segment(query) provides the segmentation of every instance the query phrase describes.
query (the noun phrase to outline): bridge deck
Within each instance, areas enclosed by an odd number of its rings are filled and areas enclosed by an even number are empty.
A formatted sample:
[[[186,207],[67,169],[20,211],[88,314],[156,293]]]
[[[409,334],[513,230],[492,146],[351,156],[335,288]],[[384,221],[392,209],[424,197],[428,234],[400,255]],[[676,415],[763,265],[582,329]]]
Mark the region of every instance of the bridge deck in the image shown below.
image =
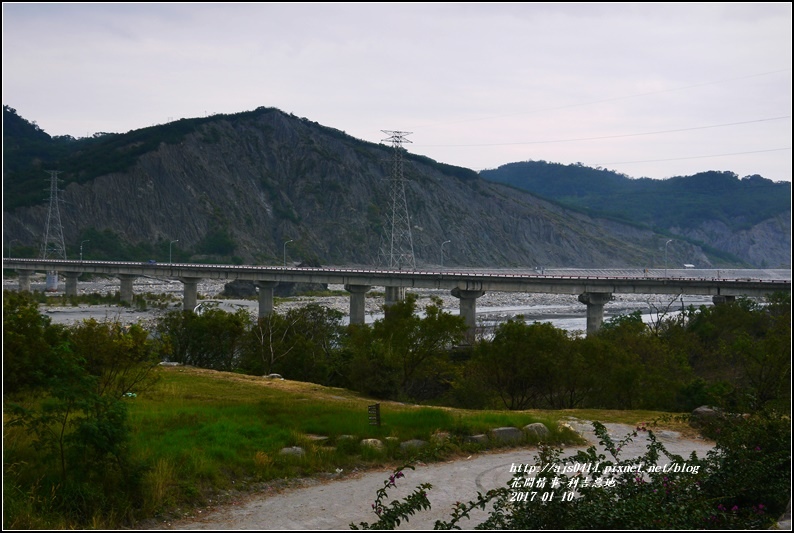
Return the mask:
[[[791,280],[737,279],[660,276],[661,270],[647,271],[638,275],[629,270],[622,276],[598,275],[582,275],[582,271],[571,271],[561,275],[557,269],[554,273],[494,271],[412,271],[348,268],[277,267],[270,266],[189,264],[180,263],[166,264],[132,262],[53,260],[3,258],[4,267],[24,271],[57,271],[65,273],[89,273],[116,276],[125,275],[191,279],[218,279],[355,285],[364,286],[442,289],[561,294],[606,293],[661,294],[683,294],[761,297],[774,292],[791,290]]]

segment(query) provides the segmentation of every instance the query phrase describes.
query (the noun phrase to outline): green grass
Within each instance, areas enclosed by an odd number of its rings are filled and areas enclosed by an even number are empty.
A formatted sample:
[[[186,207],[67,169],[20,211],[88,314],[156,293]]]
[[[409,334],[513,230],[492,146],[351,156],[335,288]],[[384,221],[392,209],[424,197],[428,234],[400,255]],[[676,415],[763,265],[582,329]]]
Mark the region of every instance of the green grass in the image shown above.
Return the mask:
[[[582,443],[576,434],[558,425],[560,417],[598,415],[598,419],[633,423],[653,418],[653,412],[633,416],[611,412],[527,411],[475,411],[411,405],[363,398],[347,390],[311,384],[184,367],[160,367],[158,381],[151,389],[138,391],[136,397],[127,399],[131,437],[129,452],[132,464],[142,465],[142,500],[134,514],[137,520],[178,516],[177,510],[205,505],[209,500],[218,503],[233,497],[234,492],[277,487],[301,477],[333,477],[339,472],[385,467],[392,468],[416,460],[429,462],[482,451],[488,447],[464,442],[464,437],[504,426],[522,427],[532,422],[542,422],[551,430],[550,443]],[[4,441],[26,472],[18,478],[20,487],[29,485],[30,476],[41,476],[45,472],[31,467],[37,457],[29,435],[6,427]],[[17,511],[28,517],[21,524],[45,526],[56,523],[64,528],[78,525],[36,514],[43,509],[21,494],[13,499],[17,507],[31,505],[31,512]],[[417,438],[430,443],[419,452],[402,450],[399,442]],[[103,528],[117,528],[129,523],[122,517],[98,517]],[[381,426],[369,424],[368,406],[380,402]],[[306,452],[301,456],[279,454],[283,447],[300,446]],[[382,450],[361,445],[366,438],[378,438],[385,444]],[[448,433],[448,439],[439,438],[439,433]]]
[[[159,381],[151,391],[143,391],[129,401],[129,413],[133,434],[130,448],[136,461],[150,466],[146,476],[146,493],[152,495],[143,507],[150,513],[166,512],[169,507],[200,504],[212,495],[233,488],[242,489],[275,480],[328,474],[337,471],[393,466],[416,457],[400,448],[399,442],[417,438],[430,442],[418,457],[426,462],[484,449],[480,446],[463,443],[463,437],[503,426],[521,427],[532,422],[542,421],[551,429],[554,442],[576,443],[576,435],[557,429],[556,416],[526,412],[484,412],[406,405],[395,402],[380,402],[381,426],[369,425],[368,406],[379,402],[356,396],[347,390],[324,387],[314,384],[277,380],[183,367],[161,368]],[[386,443],[382,450],[361,446],[360,440],[375,437]],[[306,452],[300,457],[279,454],[281,448],[300,445]],[[433,436],[440,432],[450,433],[450,439],[441,445]]]

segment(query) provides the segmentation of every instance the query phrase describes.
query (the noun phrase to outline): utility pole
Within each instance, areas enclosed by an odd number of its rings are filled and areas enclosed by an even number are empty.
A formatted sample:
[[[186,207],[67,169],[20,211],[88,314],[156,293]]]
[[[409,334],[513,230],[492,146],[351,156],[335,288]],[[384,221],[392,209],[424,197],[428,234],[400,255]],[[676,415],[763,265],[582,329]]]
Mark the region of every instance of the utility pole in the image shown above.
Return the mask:
[[[393,150],[392,166],[390,181],[390,204],[387,216],[387,229],[390,233],[389,242],[385,244],[381,254],[385,259],[385,266],[391,269],[401,269],[415,270],[416,268],[410,221],[405,193],[405,180],[403,172],[403,151],[402,144],[410,141],[405,138],[411,132],[381,130],[391,137],[383,140],[391,142]]]

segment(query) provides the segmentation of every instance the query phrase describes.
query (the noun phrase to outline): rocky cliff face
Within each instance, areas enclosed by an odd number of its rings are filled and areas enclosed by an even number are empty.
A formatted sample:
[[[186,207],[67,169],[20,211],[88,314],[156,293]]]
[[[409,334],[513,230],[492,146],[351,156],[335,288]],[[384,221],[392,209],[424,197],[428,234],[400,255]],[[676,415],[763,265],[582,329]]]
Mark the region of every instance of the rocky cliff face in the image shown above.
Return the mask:
[[[755,266],[763,268],[790,267],[791,255],[791,210],[773,218],[765,220],[746,229],[735,231],[723,222],[714,220],[702,223],[697,228],[691,229],[671,228],[672,232],[729,252]]]
[[[281,264],[284,243],[289,240],[289,259],[313,258],[326,265],[358,264],[375,266],[384,235],[389,198],[392,147],[354,140],[342,133],[273,109],[244,118],[224,117],[200,125],[177,144],[164,144],[140,157],[129,171],[105,175],[84,184],[71,183],[64,191],[61,215],[67,244],[77,244],[85,228],[108,229],[130,243],[179,240],[180,248],[196,248],[212,233],[223,230],[234,243],[234,254],[246,262]],[[583,267],[662,266],[665,237],[624,224],[583,215],[510,187],[479,179],[472,173],[449,173],[434,162],[407,156],[404,168],[415,253],[419,268],[439,264],[441,242],[452,241],[444,249],[444,266],[493,267],[576,266]],[[48,208],[44,205],[4,212],[5,236],[35,246],[42,238]],[[710,266],[710,261],[700,248],[683,242],[669,251],[669,262]],[[747,231],[747,241],[762,238],[764,227]],[[703,228],[705,233],[719,228]]]

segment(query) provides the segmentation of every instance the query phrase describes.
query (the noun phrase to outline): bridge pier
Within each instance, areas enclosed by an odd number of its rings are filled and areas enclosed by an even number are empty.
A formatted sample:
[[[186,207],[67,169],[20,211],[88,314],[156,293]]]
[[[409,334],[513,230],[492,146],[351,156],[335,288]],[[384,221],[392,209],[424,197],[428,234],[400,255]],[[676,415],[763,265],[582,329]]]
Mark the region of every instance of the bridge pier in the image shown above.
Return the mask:
[[[597,332],[600,328],[603,321],[603,313],[604,305],[612,300],[612,293],[585,292],[578,296],[578,300],[587,306],[587,320],[586,333],[588,336]]]
[[[258,294],[258,317],[261,318],[268,316],[274,311],[274,296],[273,289],[279,283],[272,281],[255,281],[254,284],[259,289]]]
[[[475,339],[476,327],[476,299],[484,295],[486,291],[476,290],[467,290],[455,288],[451,291],[452,296],[460,299],[460,314],[463,318],[467,327],[466,340],[469,344],[473,344]]]
[[[365,300],[365,295],[372,287],[368,285],[345,285],[345,289],[350,293],[350,324],[364,324],[366,311]]]
[[[120,280],[120,298],[121,302],[125,302],[131,304],[133,301],[133,281],[137,276],[129,274],[119,274],[118,276]]]
[[[77,296],[78,279],[81,274],[80,272],[63,272],[65,279],[65,296]]]
[[[19,278],[19,291],[21,292],[25,291],[30,292],[30,275],[34,272],[27,270],[17,270]]]
[[[714,305],[718,305],[735,302],[736,297],[732,295],[715,295],[711,298]]]
[[[388,314],[390,307],[395,304],[399,302],[404,300],[406,292],[405,287],[391,287],[387,286],[385,289],[385,295],[384,314]]]
[[[197,304],[197,283],[202,278],[192,277],[180,277],[179,280],[184,284],[183,295],[183,310],[188,311],[193,311]]]

